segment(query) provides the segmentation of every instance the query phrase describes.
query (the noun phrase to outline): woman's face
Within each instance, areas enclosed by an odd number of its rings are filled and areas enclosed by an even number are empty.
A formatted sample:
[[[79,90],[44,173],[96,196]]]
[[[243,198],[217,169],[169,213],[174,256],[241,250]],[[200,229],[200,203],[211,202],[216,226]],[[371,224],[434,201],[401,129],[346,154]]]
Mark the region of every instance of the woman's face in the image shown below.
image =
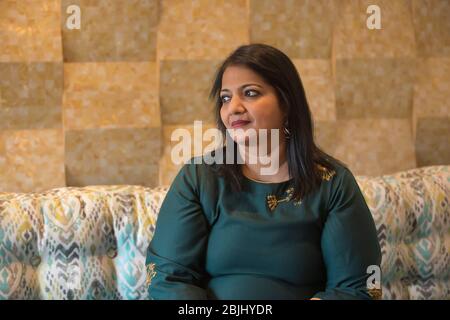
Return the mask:
[[[248,140],[247,135],[249,129],[255,129],[258,135],[260,129],[279,129],[279,137],[284,136],[283,127],[285,117],[278,100],[275,89],[264,81],[259,75],[250,69],[243,66],[228,66],[225,71],[222,78],[222,88],[220,94],[222,105],[220,112],[221,118],[223,123],[227,129],[243,129],[246,134],[242,135],[234,135],[233,138],[236,143],[242,143]],[[268,138],[270,138],[270,131],[268,130]]]

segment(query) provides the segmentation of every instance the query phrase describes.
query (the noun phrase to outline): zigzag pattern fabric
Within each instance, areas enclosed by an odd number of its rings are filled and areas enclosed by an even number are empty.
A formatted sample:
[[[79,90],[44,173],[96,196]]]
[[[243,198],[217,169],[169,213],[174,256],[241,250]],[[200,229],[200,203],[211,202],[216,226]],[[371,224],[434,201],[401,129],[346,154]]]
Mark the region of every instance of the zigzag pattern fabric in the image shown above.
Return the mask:
[[[382,279],[383,299],[450,299],[450,166],[430,166],[378,177],[356,177],[359,185],[364,195],[375,221],[382,252]]]
[[[123,186],[93,186],[80,188],[68,187],[55,189],[42,193],[0,193],[0,299],[147,299],[145,255],[147,247],[152,237],[159,209],[168,187],[152,189],[141,186]],[[433,166],[377,177],[356,177],[376,223],[383,255],[382,264],[382,286],[384,299],[450,299],[450,200],[450,166]]]
[[[163,188],[150,189],[142,186],[97,186],[78,188],[70,187],[55,189],[39,194],[0,194],[0,299],[147,299],[145,259],[147,248],[153,233],[158,211],[167,190]]]

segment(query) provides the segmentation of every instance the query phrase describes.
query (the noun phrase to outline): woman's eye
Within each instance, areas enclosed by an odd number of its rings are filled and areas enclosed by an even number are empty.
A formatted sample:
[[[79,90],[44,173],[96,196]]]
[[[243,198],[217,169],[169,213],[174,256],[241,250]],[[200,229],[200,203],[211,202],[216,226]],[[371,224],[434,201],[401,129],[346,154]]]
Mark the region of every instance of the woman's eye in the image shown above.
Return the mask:
[[[250,97],[254,97],[258,95],[259,93],[255,90],[249,90],[245,92],[246,95]]]
[[[244,92],[245,96],[250,97],[255,97],[259,95],[259,92],[255,90],[248,90]],[[221,96],[220,99],[222,103],[226,103],[230,101],[231,100],[230,96],[224,95],[225,96]]]
[[[226,100],[230,97],[226,96],[223,96],[219,99],[221,99],[222,103],[225,103],[229,101],[230,100]]]

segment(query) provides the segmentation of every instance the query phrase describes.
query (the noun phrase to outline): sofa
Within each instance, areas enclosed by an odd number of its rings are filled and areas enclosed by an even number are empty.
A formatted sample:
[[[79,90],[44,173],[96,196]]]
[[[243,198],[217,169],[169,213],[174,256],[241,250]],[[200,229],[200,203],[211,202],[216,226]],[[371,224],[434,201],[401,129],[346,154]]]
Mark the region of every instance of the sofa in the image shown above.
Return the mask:
[[[135,185],[115,185],[109,186],[65,187],[38,193],[0,193],[0,299],[147,299],[147,286],[150,275],[145,265],[146,249],[152,237],[160,206],[168,189],[164,187],[151,188]],[[382,252],[382,277],[381,282],[383,299],[450,299],[450,166],[429,166],[377,177],[355,176],[375,220]]]

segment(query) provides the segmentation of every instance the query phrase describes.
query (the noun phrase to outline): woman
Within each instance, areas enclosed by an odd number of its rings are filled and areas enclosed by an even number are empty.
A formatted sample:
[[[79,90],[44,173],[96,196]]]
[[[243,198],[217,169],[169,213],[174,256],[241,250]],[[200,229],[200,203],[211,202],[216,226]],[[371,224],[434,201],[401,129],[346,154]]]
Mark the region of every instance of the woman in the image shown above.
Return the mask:
[[[268,45],[253,44],[239,47],[223,63],[217,72],[210,96],[215,102],[218,127],[224,136],[232,137],[232,144],[226,144],[222,153],[235,150],[233,161],[184,165],[173,182],[161,207],[154,236],[150,244],[147,257],[149,292],[150,299],[371,299],[371,292],[367,287],[367,267],[380,264],[381,254],[373,219],[352,173],[345,165],[319,149],[313,141],[313,124],[301,80],[291,60],[282,52]],[[251,163],[246,157],[244,163],[236,161],[238,156],[249,150],[249,132],[262,129],[279,132],[279,139],[268,139],[267,155],[279,157],[278,170],[269,175],[263,173],[262,157]],[[257,138],[258,149],[265,140]],[[230,129],[241,129],[240,133],[231,133]]]

